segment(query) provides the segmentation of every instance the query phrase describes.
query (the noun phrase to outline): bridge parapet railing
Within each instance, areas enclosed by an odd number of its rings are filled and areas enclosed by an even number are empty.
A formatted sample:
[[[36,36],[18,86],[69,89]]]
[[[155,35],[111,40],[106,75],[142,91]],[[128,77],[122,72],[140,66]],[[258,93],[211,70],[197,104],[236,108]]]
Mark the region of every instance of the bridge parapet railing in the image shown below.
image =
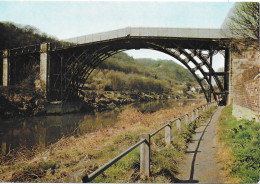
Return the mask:
[[[18,55],[27,54],[40,52],[40,45],[30,45],[22,47],[11,49],[10,50],[10,55],[14,56]]]
[[[167,120],[165,125],[164,125],[155,131],[150,134],[144,134],[140,135],[140,141],[131,146],[123,152],[118,155],[102,166],[95,171],[88,175],[85,173],[81,174],[74,179],[78,182],[81,180],[83,182],[90,182],[106,170],[111,166],[124,157],[139,146],[140,146],[140,173],[144,176],[150,177],[150,164],[151,146],[150,142],[151,138],[163,130],[165,131],[165,135],[164,138],[166,145],[171,145],[172,127],[175,122],[177,130],[177,131],[181,131],[182,127],[181,123],[182,121],[187,125],[200,118],[200,115],[204,112],[208,111],[211,107],[216,106],[217,106],[217,102],[214,102],[203,105],[202,105],[192,110],[191,112],[184,115],[176,118],[172,120]]]

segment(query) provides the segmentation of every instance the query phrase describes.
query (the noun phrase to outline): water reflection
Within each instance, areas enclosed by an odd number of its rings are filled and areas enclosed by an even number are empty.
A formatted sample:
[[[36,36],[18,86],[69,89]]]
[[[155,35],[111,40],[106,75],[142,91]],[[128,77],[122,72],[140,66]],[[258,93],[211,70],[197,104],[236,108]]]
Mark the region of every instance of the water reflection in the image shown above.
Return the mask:
[[[157,111],[161,109],[165,109],[170,108],[174,106],[184,106],[195,102],[191,101],[167,101],[159,101],[143,103],[139,103],[133,104],[107,112],[85,113],[77,113],[62,115],[57,115],[38,117],[31,117],[19,119],[15,119],[7,120],[1,123],[0,132],[1,153],[6,154],[10,150],[21,146],[26,147],[30,149],[35,146],[45,147],[57,141],[64,136],[72,136],[70,135],[78,136],[99,129],[103,127],[113,126],[118,120],[117,119],[119,112],[128,107],[133,107],[144,113]]]

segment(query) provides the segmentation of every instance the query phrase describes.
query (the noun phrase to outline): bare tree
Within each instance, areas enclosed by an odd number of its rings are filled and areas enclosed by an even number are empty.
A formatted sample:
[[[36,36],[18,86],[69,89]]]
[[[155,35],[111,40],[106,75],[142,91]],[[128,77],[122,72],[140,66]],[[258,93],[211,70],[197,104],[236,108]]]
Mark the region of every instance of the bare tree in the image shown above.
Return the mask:
[[[227,17],[222,26],[223,32],[225,35],[233,38],[231,41],[237,45],[245,47],[251,47],[257,49],[259,49],[259,3],[257,2],[239,2],[234,5],[234,6],[230,11]]]

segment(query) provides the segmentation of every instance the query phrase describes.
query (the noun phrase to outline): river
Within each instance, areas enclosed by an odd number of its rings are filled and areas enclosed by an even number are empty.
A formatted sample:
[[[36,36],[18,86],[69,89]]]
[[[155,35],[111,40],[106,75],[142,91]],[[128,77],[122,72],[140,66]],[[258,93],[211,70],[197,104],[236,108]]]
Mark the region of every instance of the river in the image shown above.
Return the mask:
[[[118,114],[127,108],[136,108],[143,113],[153,112],[157,111],[161,109],[166,109],[170,108],[174,106],[184,106],[192,104],[196,102],[192,100],[169,100],[165,101],[155,101],[143,103],[136,103],[117,108],[112,111],[98,112],[93,112],[91,113],[83,112],[60,115],[50,115],[46,116],[30,117],[14,119],[9,119],[1,122],[0,133],[1,153],[6,154],[9,150],[14,149],[21,147],[31,149],[34,147],[45,147],[57,141],[63,137],[72,136],[79,136],[83,134],[91,132],[102,127],[113,126],[117,121]]]

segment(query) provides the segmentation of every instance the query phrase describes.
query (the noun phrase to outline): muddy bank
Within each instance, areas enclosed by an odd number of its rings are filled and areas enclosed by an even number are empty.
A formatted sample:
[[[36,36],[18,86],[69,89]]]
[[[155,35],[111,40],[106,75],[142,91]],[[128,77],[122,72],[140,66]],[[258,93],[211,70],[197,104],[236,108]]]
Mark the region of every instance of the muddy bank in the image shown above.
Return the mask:
[[[110,110],[122,105],[124,105],[136,102],[145,102],[157,100],[164,100],[172,98],[174,96],[163,94],[160,95],[155,93],[136,92],[126,91],[122,92],[116,91],[84,91],[82,95],[83,97],[83,101],[85,102],[82,110],[86,110],[90,111],[94,110],[99,111]]]
[[[36,93],[32,94],[11,93],[1,91],[0,96],[0,118],[4,119],[20,117],[25,117],[39,115],[43,113],[44,111],[44,105],[46,101],[42,96]]]
[[[167,94],[159,94],[152,92],[126,91],[100,91],[88,90],[82,91],[81,95],[79,100],[67,103],[63,103],[60,101],[54,102],[50,102],[45,99],[41,94],[34,92],[26,92],[22,91],[23,89],[18,90],[16,89],[6,89],[2,88],[0,91],[0,118],[4,119],[20,117],[25,117],[45,115],[52,114],[61,114],[75,112],[79,111],[86,112],[91,112],[96,111],[101,112],[107,110],[111,110],[117,107],[128,104],[136,102],[145,102],[157,100],[176,99],[187,99],[187,97],[171,95]],[[194,96],[191,97],[194,98]]]

